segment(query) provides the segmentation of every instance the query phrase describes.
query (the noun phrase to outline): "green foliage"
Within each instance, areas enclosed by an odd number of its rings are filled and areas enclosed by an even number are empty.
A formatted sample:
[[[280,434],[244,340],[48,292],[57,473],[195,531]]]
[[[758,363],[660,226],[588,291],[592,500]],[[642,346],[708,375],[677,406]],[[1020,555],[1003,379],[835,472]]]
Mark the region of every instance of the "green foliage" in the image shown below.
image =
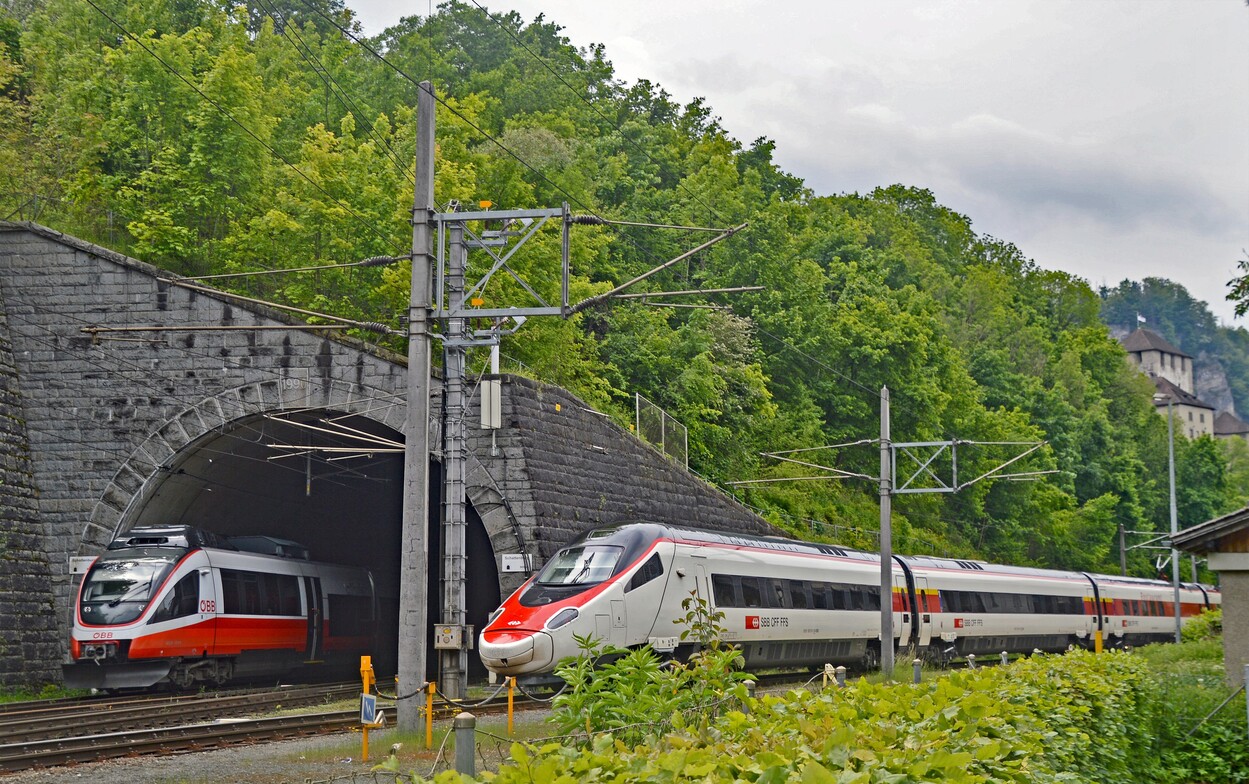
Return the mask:
[[[1179,645],[1152,645],[1141,649],[1137,654],[1148,662],[1158,685],[1160,710],[1153,716],[1161,759],[1157,780],[1165,782],[1206,782],[1210,784],[1232,784],[1249,781],[1249,748],[1244,741],[1247,730],[1243,699],[1226,700],[1232,695],[1224,680],[1222,640],[1211,630],[1220,621],[1220,613],[1206,613],[1184,628],[1185,642]],[[1197,639],[1187,642],[1191,630],[1198,634],[1202,625],[1210,630]]]
[[[694,594],[683,601],[684,616],[675,622],[686,627],[679,638],[697,645],[687,661],[664,660],[648,646],[627,650],[605,645],[589,637],[575,637],[582,655],[562,662],[555,672],[567,685],[554,701],[550,721],[563,735],[594,737],[601,733],[611,733],[616,742],[631,745],[654,735],[657,726],[693,731],[704,730],[717,714],[747,698],[743,683],[749,676],[741,670],[742,658],[738,649],[720,645],[722,613],[710,609],[707,602]]]
[[[1020,782],[1138,782],[1155,780],[1157,753],[1149,723],[1156,711],[1153,683],[1143,659],[1122,653],[1100,655],[1078,652],[1062,657],[1037,657],[1005,667],[955,671],[919,685],[858,683],[813,694],[803,691],[753,700],[749,713],[732,710],[704,728],[659,725],[647,738],[625,741],[611,734],[597,735],[590,745],[512,746],[512,764],[482,778],[500,784],[525,781],[645,781],[870,782],[881,781]]]

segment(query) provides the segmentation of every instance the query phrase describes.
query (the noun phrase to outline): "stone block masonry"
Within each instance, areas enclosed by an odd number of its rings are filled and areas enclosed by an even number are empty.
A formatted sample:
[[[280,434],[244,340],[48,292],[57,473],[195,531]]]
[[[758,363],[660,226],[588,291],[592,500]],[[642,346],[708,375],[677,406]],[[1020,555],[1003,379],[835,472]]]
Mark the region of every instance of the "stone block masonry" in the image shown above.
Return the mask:
[[[52,577],[46,552],[48,546],[40,526],[22,403],[3,302],[0,297],[0,690],[31,689],[60,682],[60,656],[62,647],[51,588]]]
[[[492,437],[489,430],[471,430],[469,446],[509,499],[515,527],[524,538],[517,551],[530,553],[539,565],[560,547],[587,529],[625,521],[638,520],[732,532],[771,535],[782,534],[730,496],[685,470],[661,452],[565,390],[521,377],[505,377],[502,399],[503,428]],[[524,576],[500,575],[504,594],[520,585]],[[507,528],[500,513],[491,538]],[[477,507],[491,532],[491,517],[479,502]]]

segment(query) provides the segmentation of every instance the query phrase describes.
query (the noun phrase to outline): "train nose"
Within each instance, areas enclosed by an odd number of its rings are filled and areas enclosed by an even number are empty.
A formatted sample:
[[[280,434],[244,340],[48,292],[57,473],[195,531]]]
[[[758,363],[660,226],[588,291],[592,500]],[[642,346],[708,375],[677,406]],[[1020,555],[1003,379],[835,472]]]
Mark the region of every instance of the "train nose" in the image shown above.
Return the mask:
[[[490,670],[503,675],[517,675],[545,669],[552,663],[554,646],[551,636],[543,632],[534,632],[521,630],[493,631],[482,632],[478,647],[478,651],[484,665]]]

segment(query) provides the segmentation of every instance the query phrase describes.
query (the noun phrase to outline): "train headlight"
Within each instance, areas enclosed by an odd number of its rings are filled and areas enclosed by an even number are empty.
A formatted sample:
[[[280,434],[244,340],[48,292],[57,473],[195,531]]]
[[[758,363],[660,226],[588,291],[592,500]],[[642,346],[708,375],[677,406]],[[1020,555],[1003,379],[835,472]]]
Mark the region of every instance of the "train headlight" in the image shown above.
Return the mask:
[[[561,610],[552,617],[548,622],[546,626],[547,630],[555,630],[564,626],[576,619],[579,615],[579,610],[573,607],[569,607]]]

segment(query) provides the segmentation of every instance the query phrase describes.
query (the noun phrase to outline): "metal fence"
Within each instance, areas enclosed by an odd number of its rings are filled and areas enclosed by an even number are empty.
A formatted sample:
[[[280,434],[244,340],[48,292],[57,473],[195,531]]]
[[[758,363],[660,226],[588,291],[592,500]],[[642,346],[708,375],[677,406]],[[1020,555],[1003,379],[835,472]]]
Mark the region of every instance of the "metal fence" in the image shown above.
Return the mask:
[[[636,431],[638,436],[655,446],[662,452],[677,462],[683,467],[688,468],[688,437],[687,428],[661,408],[635,392],[635,413]]]

